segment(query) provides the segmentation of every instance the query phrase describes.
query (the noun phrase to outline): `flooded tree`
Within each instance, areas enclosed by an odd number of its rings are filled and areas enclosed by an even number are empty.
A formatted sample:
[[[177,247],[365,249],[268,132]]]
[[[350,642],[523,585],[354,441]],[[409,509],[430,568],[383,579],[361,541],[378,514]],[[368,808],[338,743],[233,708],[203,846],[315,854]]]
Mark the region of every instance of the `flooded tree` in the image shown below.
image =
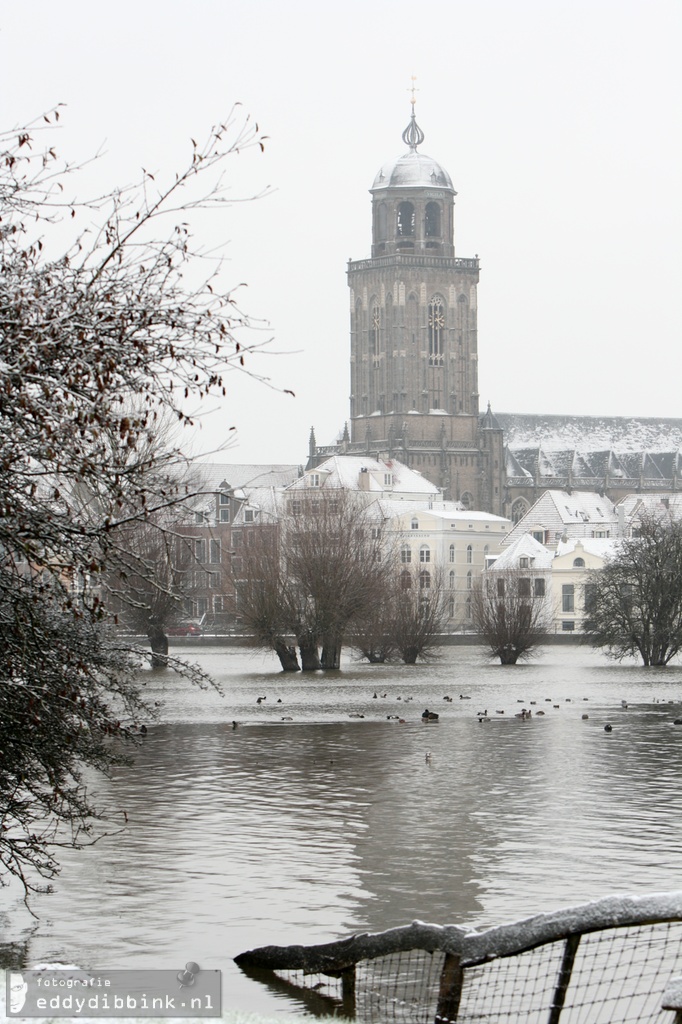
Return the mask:
[[[645,666],[666,666],[682,649],[682,523],[671,516],[643,515],[633,536],[621,542],[615,555],[599,570],[591,574],[587,585],[586,602],[589,616],[584,625],[585,632],[594,646],[603,647],[610,656],[618,660],[630,657],[639,657]]]
[[[264,532],[262,542],[252,543],[249,554],[243,561],[242,578],[237,583],[239,611],[246,625],[252,629],[263,646],[286,651],[286,660],[291,661],[290,647],[295,644],[300,656],[300,666],[304,671],[339,668],[342,648],[347,641],[354,624],[380,602],[389,573],[378,529],[371,513],[353,492],[337,489],[290,497],[288,508],[281,510],[275,541]]]
[[[502,665],[514,665],[520,660],[533,655],[546,637],[550,627],[549,611],[545,603],[544,588],[534,588],[534,580],[528,573],[514,569],[487,572],[474,586],[472,592],[472,622],[480,638],[488,647],[492,656],[499,658]]]
[[[87,841],[94,814],[83,785],[85,769],[104,768],[119,758],[121,747],[110,740],[131,735],[142,716],[150,716],[137,681],[141,654],[118,632],[104,579],[132,559],[139,580],[150,581],[153,560],[130,547],[133,523],[147,531],[179,497],[166,486],[170,466],[184,464],[180,445],[164,445],[152,455],[148,448],[166,411],[179,426],[192,424],[188,403],[195,409],[203,398],[227,394],[226,369],[243,366],[246,348],[241,333],[249,325],[213,262],[204,269],[193,248],[189,224],[193,210],[211,207],[215,214],[229,199],[219,180],[226,158],[248,146],[263,146],[258,127],[233,116],[211,130],[205,144],[188,141],[188,165],[169,176],[144,172],[140,185],[117,189],[82,205],[70,201],[72,169],[61,164],[53,145],[58,109],[25,128],[0,134],[0,519],[0,881],[14,875],[29,893],[57,872],[53,843]],[[207,683],[201,672],[186,669],[197,682]]]

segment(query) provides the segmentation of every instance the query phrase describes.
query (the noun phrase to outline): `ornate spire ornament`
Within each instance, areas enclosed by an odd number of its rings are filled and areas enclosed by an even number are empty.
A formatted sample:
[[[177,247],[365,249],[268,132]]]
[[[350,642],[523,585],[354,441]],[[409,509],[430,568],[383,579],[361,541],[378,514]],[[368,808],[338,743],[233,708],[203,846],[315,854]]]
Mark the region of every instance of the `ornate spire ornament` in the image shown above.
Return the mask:
[[[411,98],[412,112],[410,122],[402,134],[402,139],[405,144],[408,145],[411,151],[416,152],[417,147],[423,142],[425,137],[423,132],[418,125],[416,121],[415,109],[416,99],[415,93],[417,90],[415,84],[416,80],[416,76],[411,76],[412,84],[410,89],[411,93]]]

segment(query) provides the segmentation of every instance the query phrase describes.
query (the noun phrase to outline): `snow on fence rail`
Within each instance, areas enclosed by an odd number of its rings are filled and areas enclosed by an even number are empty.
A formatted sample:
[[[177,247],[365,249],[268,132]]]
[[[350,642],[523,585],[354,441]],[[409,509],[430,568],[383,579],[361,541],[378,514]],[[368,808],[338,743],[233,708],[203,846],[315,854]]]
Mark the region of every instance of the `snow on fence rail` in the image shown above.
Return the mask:
[[[311,1013],[338,1012],[362,1022],[439,1023],[484,1021],[488,1024],[511,1020],[530,1024],[625,1024],[632,1022],[682,1022],[682,981],[674,976],[682,971],[682,891],[645,896],[616,896],[481,931],[461,926],[439,926],[415,921],[411,925],[314,946],[267,946],[241,953],[234,960],[247,974],[279,991],[297,995]]]

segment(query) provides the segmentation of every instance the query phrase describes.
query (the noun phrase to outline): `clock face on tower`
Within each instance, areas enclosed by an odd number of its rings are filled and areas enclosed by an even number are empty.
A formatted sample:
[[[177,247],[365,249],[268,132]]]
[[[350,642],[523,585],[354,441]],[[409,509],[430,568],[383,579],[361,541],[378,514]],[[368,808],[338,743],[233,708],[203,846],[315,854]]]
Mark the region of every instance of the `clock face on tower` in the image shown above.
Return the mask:
[[[445,321],[443,313],[438,307],[429,314],[428,323],[430,327],[438,330],[443,329],[445,325]]]

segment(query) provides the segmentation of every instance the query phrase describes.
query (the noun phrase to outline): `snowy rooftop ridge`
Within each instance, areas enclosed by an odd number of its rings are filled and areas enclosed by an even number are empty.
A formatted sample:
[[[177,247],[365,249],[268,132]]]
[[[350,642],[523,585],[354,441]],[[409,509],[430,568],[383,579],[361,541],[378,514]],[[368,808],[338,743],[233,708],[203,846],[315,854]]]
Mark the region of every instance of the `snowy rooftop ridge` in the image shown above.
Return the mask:
[[[670,418],[584,416],[549,414],[496,413],[496,418],[504,432],[506,446],[512,450],[541,447],[544,451],[553,452],[569,449],[576,449],[581,452],[605,450],[620,452],[668,452],[682,450],[682,419]]]

